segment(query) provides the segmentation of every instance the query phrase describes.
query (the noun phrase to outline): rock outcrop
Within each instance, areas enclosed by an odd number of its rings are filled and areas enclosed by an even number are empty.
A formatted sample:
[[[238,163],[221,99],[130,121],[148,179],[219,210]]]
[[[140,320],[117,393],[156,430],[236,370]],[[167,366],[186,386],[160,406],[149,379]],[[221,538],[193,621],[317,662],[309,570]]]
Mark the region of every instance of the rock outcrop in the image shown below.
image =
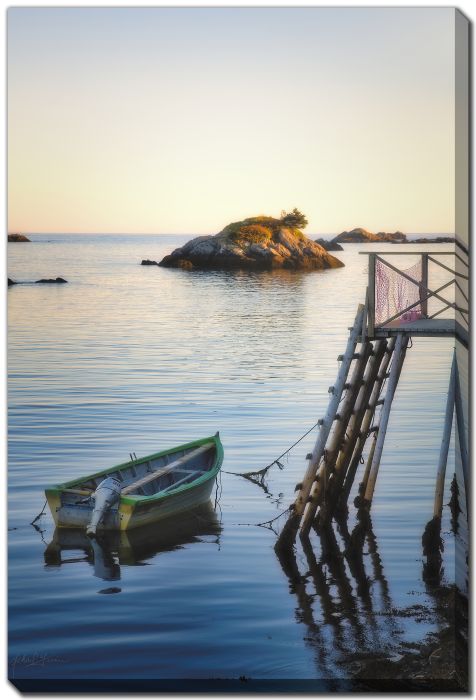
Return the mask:
[[[356,228],[350,231],[345,231],[334,238],[332,242],[343,243],[355,243],[378,242],[407,242],[407,238],[405,234],[399,231],[393,233],[379,232],[376,234],[362,228]]]
[[[39,280],[36,281],[36,284],[55,284],[53,283],[59,284],[63,284],[68,282],[64,278],[58,277],[56,278],[43,278]]]
[[[28,239],[25,235],[18,233],[10,233],[12,234],[8,234],[8,242],[31,242],[29,238]]]
[[[455,243],[455,237],[441,236],[440,237],[430,238],[424,237],[413,240],[407,242],[412,243],[420,244],[435,243]]]
[[[327,240],[320,238],[319,239],[315,239],[315,243],[316,243],[322,246],[325,250],[330,251],[343,251],[343,247],[338,243],[333,240]]]
[[[318,270],[341,267],[343,263],[329,253],[320,245],[305,236],[300,229],[287,225],[284,216],[280,219],[264,216],[258,216],[230,224],[217,234],[197,237],[163,258],[159,266],[188,269],[234,269],[257,270],[289,269],[298,270]]]
[[[398,244],[401,243],[423,244],[432,243],[454,243],[456,240],[452,237],[443,236],[431,238],[423,237],[413,240],[409,240],[405,234],[399,231],[392,233],[383,232],[373,233],[363,228],[356,228],[350,231],[344,231],[329,242],[330,245],[337,245],[340,243],[355,243],[378,242],[385,242]],[[327,242],[322,239],[317,239],[318,244],[324,245]],[[327,247],[326,250],[337,250],[337,248]]]
[[[156,261],[151,260],[147,259],[143,259],[145,260],[142,260],[141,265],[146,266],[157,266],[160,264]]]

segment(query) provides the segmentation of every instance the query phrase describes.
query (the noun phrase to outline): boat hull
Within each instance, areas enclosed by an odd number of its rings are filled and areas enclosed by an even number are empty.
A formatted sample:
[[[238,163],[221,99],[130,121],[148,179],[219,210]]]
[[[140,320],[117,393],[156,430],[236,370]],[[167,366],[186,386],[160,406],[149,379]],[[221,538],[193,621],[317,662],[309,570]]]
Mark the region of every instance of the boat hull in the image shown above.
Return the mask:
[[[187,449],[210,442],[214,442],[215,455],[212,467],[194,482],[183,485],[166,493],[158,493],[151,496],[129,495],[121,495],[120,501],[107,512],[101,526],[101,530],[128,530],[151,524],[193,509],[207,502],[210,498],[223,458],[223,448],[217,433],[216,436],[184,445],[170,452]],[[57,528],[86,528],[90,523],[94,505],[86,500],[87,492],[81,492],[81,479],[46,489],[45,494]],[[89,478],[110,474],[111,470],[93,475]],[[116,470],[124,469],[125,465],[119,465]],[[149,456],[140,461],[150,460]],[[73,491],[78,495],[71,497]]]
[[[129,505],[121,502],[119,510],[119,530],[125,530],[135,528],[165,519],[192,509],[197,506],[206,503],[210,498],[214,485],[216,476],[189,490],[169,495],[156,502],[141,502]]]

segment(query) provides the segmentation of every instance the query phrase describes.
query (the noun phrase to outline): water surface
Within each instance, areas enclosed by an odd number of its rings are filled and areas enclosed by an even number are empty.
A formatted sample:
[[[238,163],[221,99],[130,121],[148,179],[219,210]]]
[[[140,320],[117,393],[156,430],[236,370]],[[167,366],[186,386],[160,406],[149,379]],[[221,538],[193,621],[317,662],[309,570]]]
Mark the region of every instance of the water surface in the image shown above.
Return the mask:
[[[325,557],[316,537],[310,552],[297,547],[295,562],[279,561],[274,552],[275,532],[255,524],[274,518],[289,505],[315,439],[315,430],[268,473],[267,490],[229,473],[261,469],[280,455],[323,415],[351,323],[366,287],[366,246],[350,245],[339,255],[345,268],[311,273],[194,272],[139,266],[143,258],[159,259],[191,236],[35,235],[31,244],[9,244],[9,276],[21,282],[62,275],[69,284],[56,286],[23,284],[8,289],[8,308],[10,672],[17,678],[216,679],[327,679],[348,677],[347,655],[356,649],[393,651],[402,642],[417,642],[442,624],[436,615],[418,615],[418,606],[433,606],[431,593],[422,579],[421,534],[432,513],[434,483],[454,339],[416,339],[408,352],[392,413],[372,511],[373,530],[358,564]],[[131,542],[112,542],[96,551],[77,534],[60,538],[48,513],[40,519],[41,533],[28,525],[44,504],[43,488],[127,460],[132,450],[140,456],[211,434],[219,430],[226,451],[216,508],[212,505],[180,530],[147,533]],[[455,579],[455,548],[446,506],[443,521],[445,582]],[[394,618],[388,610],[411,606],[415,614]],[[342,549],[346,532],[338,532],[328,547]],[[453,446],[447,470],[447,482],[454,473]],[[352,508],[348,528],[356,523]]]

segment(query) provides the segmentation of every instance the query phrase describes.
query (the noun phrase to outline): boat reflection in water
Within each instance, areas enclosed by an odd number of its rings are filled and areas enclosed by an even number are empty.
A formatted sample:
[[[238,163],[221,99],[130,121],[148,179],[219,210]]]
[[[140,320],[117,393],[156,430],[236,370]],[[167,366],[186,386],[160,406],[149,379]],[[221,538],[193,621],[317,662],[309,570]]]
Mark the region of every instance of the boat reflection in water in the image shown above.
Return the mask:
[[[162,552],[169,552],[195,542],[200,542],[200,538],[206,536],[215,536],[218,540],[222,529],[212,506],[209,502],[180,517],[168,519],[148,526],[120,532],[106,531],[92,539],[87,536],[85,530],[79,529],[56,528],[52,539],[44,553],[45,564],[49,567],[88,561],[94,569],[93,575],[105,581],[119,581],[121,577],[121,566],[141,565],[146,560]],[[121,588],[110,588],[99,592],[106,593],[119,593]]]

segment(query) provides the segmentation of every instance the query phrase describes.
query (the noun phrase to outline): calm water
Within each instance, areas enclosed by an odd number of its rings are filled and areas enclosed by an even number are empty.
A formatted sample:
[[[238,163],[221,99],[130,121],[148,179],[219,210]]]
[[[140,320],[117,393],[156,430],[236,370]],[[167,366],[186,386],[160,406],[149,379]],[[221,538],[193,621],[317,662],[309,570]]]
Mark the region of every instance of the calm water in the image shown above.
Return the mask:
[[[270,469],[266,491],[238,476],[222,473],[217,509],[209,508],[178,528],[131,537],[96,551],[80,535],[56,536],[49,511],[38,522],[41,532],[28,525],[44,504],[44,486],[125,461],[133,450],[139,456],[220,431],[225,450],[224,471],[243,472],[262,468],[283,452],[324,414],[328,395],[358,302],[364,299],[367,257],[357,254],[370,246],[349,245],[339,255],[347,267],[318,273],[203,273],[139,266],[142,258],[160,259],[190,236],[36,236],[31,244],[8,245],[9,276],[21,282],[62,275],[70,284],[60,286],[18,285],[8,290],[10,634],[11,675],[17,678],[78,678],[241,679],[345,679],[348,654],[357,649],[396,652],[400,644],[418,641],[441,624],[436,615],[417,615],[419,605],[432,605],[432,597],[422,580],[421,534],[432,513],[433,491],[453,345],[452,339],[418,339],[408,353],[393,410],[372,511],[373,530],[358,566],[326,564],[317,538],[310,552],[297,548],[295,563],[280,562],[274,553],[275,533],[256,524],[273,518],[290,503],[315,439],[315,431],[291,451],[282,469]],[[445,581],[455,581],[455,547],[445,506]],[[411,606],[416,615],[392,617],[388,610]],[[450,452],[448,481],[454,473],[454,455]],[[342,532],[336,535],[336,546],[343,548]],[[355,524],[351,508],[349,530]]]

